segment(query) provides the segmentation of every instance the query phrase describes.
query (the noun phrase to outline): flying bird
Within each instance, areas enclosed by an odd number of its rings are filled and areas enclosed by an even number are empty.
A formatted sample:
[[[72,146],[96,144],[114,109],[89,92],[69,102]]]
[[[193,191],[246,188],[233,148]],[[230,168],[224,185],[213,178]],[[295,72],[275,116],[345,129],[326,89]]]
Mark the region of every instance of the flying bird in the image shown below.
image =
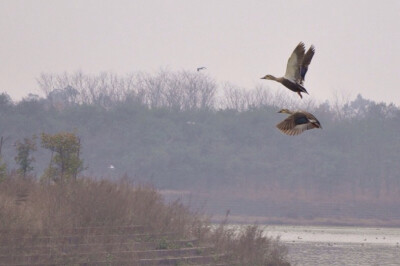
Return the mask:
[[[301,134],[303,131],[312,129],[317,128],[322,128],[320,123],[315,116],[310,113],[303,111],[291,111],[287,109],[282,109],[277,113],[285,113],[290,115],[287,118],[275,126],[279,129],[279,130],[285,134],[293,136]]]
[[[199,67],[198,66],[197,71],[200,71],[206,69],[206,67]]]
[[[304,85],[305,76],[308,70],[308,67],[310,64],[315,52],[315,48],[312,44],[305,54],[305,46],[303,42],[300,42],[296,47],[288,60],[287,65],[286,72],[283,77],[275,77],[271,75],[266,75],[260,79],[275,80],[294,92],[298,93],[301,99],[302,97],[301,93],[308,93]]]

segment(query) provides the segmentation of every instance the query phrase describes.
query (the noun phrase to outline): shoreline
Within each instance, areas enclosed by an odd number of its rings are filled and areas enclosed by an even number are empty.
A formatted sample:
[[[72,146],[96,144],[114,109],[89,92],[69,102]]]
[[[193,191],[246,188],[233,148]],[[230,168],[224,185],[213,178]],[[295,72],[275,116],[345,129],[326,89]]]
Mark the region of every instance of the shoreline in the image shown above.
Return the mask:
[[[322,217],[313,219],[296,219],[281,217],[274,217],[252,216],[245,216],[235,215],[226,217],[221,215],[215,215],[210,218],[213,223],[220,223],[227,220],[230,225],[231,223],[238,224],[248,224],[250,223],[270,225],[282,225],[305,226],[327,226],[366,227],[375,227],[396,228],[400,227],[400,220],[392,220],[388,221],[376,219],[366,219],[344,218],[337,218],[331,219]]]

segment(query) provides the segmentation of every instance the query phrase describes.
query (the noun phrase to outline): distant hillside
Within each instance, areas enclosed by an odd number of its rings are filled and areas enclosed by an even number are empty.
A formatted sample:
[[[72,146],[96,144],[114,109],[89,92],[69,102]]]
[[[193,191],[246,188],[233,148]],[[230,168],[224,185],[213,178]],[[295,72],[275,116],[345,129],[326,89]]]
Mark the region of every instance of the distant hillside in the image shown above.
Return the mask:
[[[87,169],[84,174],[112,178],[126,175],[137,181],[151,183],[162,189],[216,191],[222,188],[249,191],[253,188],[263,191],[277,191],[276,198],[293,196],[308,201],[329,197],[346,202],[350,200],[390,202],[400,199],[400,166],[399,162],[400,138],[400,111],[396,106],[373,102],[360,96],[339,106],[329,102],[318,104],[303,99],[302,107],[315,114],[323,126],[322,130],[312,130],[294,138],[281,134],[274,126],[286,116],[275,112],[284,107],[295,107],[299,99],[269,94],[267,88],[258,88],[248,92],[232,86],[220,88],[209,77],[194,73],[167,73],[150,76],[142,75],[128,78],[104,74],[102,86],[99,80],[101,76],[84,76],[87,85],[79,87],[66,81],[73,80],[73,75],[65,77],[66,83],[48,85],[46,98],[31,96],[15,104],[4,93],[0,100],[0,136],[6,137],[2,152],[3,159],[12,167],[15,151],[12,145],[16,140],[43,132],[54,133],[63,130],[76,131],[82,141],[82,156]],[[40,148],[36,155],[36,172],[39,176],[46,165],[51,155]],[[44,75],[38,80],[46,92],[45,80],[50,80],[51,75]],[[93,88],[91,97],[89,88]],[[110,88],[114,81],[114,89]]]

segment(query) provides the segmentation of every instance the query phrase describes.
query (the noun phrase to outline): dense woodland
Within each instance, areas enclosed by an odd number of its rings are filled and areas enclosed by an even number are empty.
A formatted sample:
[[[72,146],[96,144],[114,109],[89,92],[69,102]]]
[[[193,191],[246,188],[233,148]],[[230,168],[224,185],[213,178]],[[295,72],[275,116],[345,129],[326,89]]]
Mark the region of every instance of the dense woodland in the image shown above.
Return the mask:
[[[15,142],[44,132],[53,134],[62,131],[75,132],[81,140],[84,169],[80,174],[108,178],[114,178],[125,175],[137,181],[148,182],[162,189],[189,189],[218,190],[224,188],[258,189],[264,191],[294,191],[298,193],[328,195],[346,199],[367,197],[382,201],[396,199],[400,193],[400,165],[399,161],[400,139],[400,109],[395,105],[375,102],[364,98],[360,95],[353,99],[340,99],[334,96],[332,101],[317,103],[307,94],[303,100],[284,88],[278,93],[272,93],[268,86],[245,90],[230,84],[220,85],[209,76],[199,72],[174,72],[162,70],[155,74],[138,73],[122,76],[106,73],[91,75],[80,72],[69,74],[42,74],[37,80],[44,97],[31,94],[18,102],[13,102],[6,93],[0,94],[0,135],[4,139],[1,152],[2,158],[10,172],[15,166]],[[323,128],[308,131],[297,137],[284,136],[274,126],[286,116],[276,112],[282,108],[306,109],[319,119]],[[51,153],[40,148],[32,154],[35,158],[32,173],[39,177],[47,166]]]

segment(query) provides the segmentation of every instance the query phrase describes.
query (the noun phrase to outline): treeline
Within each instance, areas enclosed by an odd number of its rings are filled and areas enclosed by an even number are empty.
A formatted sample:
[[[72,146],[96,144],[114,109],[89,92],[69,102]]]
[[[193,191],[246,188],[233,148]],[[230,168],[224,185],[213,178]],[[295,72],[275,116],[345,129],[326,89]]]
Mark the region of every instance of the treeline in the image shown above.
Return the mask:
[[[55,134],[62,131],[75,132],[81,141],[81,156],[84,162],[83,174],[107,177],[117,177],[125,174],[134,179],[152,183],[161,188],[177,189],[199,187],[207,188],[232,187],[244,187],[298,189],[328,194],[344,191],[350,195],[361,195],[366,194],[381,198],[400,194],[400,167],[398,163],[400,146],[400,110],[392,104],[378,103],[365,99],[360,95],[353,100],[325,102],[320,104],[306,98],[298,107],[299,100],[293,97],[286,91],[275,95],[265,87],[246,90],[227,84],[220,86],[210,77],[202,73],[161,71],[153,75],[143,73],[121,76],[108,73],[89,75],[79,72],[72,74],[42,74],[37,81],[46,97],[31,95],[14,104],[7,94],[0,95],[0,136],[4,137],[2,156],[11,169],[16,166],[12,159],[17,155],[13,143],[36,134]],[[296,137],[289,137],[278,132],[274,126],[285,117],[276,113],[281,108],[302,108],[314,113],[322,123],[323,130],[313,130]],[[48,165],[50,154],[39,148],[34,155],[36,159],[33,172],[40,176]]]
[[[98,75],[86,75],[81,72],[70,74],[65,73],[60,75],[50,74],[43,74],[37,79],[41,90],[45,93],[47,99],[54,105],[58,105],[62,107],[80,104],[93,105],[105,108],[110,108],[115,106],[122,102],[145,105],[151,108],[160,108],[165,107],[177,110],[204,109],[210,109],[214,107],[217,86],[215,81],[208,76],[197,73],[184,71],[176,73],[167,71],[161,71],[155,75],[151,75],[143,73],[137,73],[124,76],[120,76],[110,73],[102,73]]]
[[[112,108],[123,103],[145,106],[152,109],[157,108],[163,108],[182,111],[187,110],[208,110],[231,109],[242,111],[252,108],[267,105],[277,105],[294,106],[299,100],[287,97],[287,93],[272,94],[266,87],[258,87],[253,90],[247,90],[228,83],[221,86],[211,77],[200,72],[192,72],[186,71],[174,72],[162,70],[152,75],[140,72],[122,76],[107,72],[96,75],[88,75],[81,72],[57,74],[43,73],[37,80],[40,90],[44,93],[46,101],[55,108],[62,109],[69,106],[82,105],[93,105],[107,109]],[[37,95],[31,95],[24,100],[40,99]],[[305,106],[315,105],[314,101],[307,99]]]

